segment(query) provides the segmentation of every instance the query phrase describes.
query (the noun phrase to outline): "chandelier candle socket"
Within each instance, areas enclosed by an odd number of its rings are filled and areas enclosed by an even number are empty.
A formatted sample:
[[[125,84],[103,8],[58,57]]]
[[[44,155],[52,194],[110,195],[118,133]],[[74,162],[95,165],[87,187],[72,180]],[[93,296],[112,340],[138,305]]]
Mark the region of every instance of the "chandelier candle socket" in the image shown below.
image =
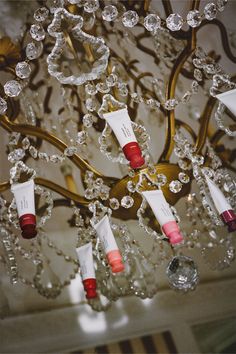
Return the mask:
[[[37,235],[36,226],[35,206],[34,187],[34,180],[30,180],[24,183],[14,184],[11,186],[11,190],[14,195],[16,203],[20,226],[22,231],[22,238],[29,239],[33,238]]]
[[[141,192],[147,201],[151,208],[164,233],[168,237],[171,244],[177,244],[183,241],[183,237],[178,226],[170,208],[166,200],[162,191],[160,190],[154,190],[150,191]]]
[[[215,206],[223,221],[228,227],[228,232],[232,232],[236,231],[236,215],[233,210],[231,206],[226,199],[224,195],[218,187],[209,177],[205,176],[206,180],[210,193],[210,194]]]
[[[216,98],[220,100],[236,117],[236,89],[234,89],[229,91],[216,95]]]
[[[96,281],[94,265],[93,261],[92,244],[91,242],[87,244],[76,249],[77,256],[80,264],[80,271],[83,283],[84,289],[86,293],[86,298],[88,299],[92,299],[97,297],[96,286]]]
[[[127,108],[124,108],[113,112],[105,113],[103,116],[112,129],[124,153],[126,158],[130,163],[131,168],[136,169],[141,167],[145,164],[145,159],[143,158],[141,150],[139,146],[135,135],[132,126],[132,122],[130,118],[128,113]]]
[[[119,250],[114,236],[110,225],[108,216],[106,214],[99,222],[93,226],[96,231],[99,238],[101,242],[107,257],[108,263],[110,264],[113,273],[118,273],[124,271],[124,265],[122,261],[122,257]]]

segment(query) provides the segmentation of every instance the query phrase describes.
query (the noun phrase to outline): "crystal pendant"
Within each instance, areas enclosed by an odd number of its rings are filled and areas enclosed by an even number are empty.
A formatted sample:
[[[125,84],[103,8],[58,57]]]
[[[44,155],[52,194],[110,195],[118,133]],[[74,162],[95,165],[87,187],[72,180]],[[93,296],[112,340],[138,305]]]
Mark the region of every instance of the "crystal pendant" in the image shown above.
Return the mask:
[[[45,37],[45,32],[43,28],[40,24],[33,24],[32,26],[31,24],[30,30],[30,34],[33,39],[37,41],[42,41]]]
[[[0,114],[4,114],[6,112],[7,108],[7,103],[4,99],[0,97]]]
[[[125,27],[127,27],[131,28],[135,26],[138,22],[139,21],[139,17],[136,11],[134,11],[130,10],[130,11],[125,12],[122,17],[122,22]]]
[[[187,291],[191,289],[194,289],[199,280],[197,268],[194,262],[190,257],[182,256],[175,256],[169,263],[167,267],[166,272],[170,285],[176,289],[180,290]]]
[[[169,190],[174,193],[176,193],[180,192],[182,188],[182,184],[181,182],[177,180],[173,180],[169,185]]]
[[[128,196],[124,196],[121,200],[121,206],[127,209],[132,207],[134,203],[134,199],[132,197]]]
[[[189,26],[194,28],[200,25],[202,20],[201,17],[200,12],[197,10],[191,10],[193,11],[189,11],[189,13],[187,15],[187,22]]]
[[[43,49],[43,45],[42,42],[31,42],[27,44],[26,49],[26,55],[29,60],[33,60],[38,58],[42,53]]]
[[[112,5],[108,5],[106,6],[105,6],[102,12],[102,16],[103,20],[108,21],[108,22],[113,21],[117,18],[118,14],[118,11],[116,7]]]
[[[11,163],[15,163],[15,162],[20,160],[25,156],[25,152],[24,150],[19,148],[14,150],[10,153],[9,152],[8,159]]]
[[[22,88],[19,82],[15,80],[11,80],[7,82],[6,83],[4,86],[4,91],[7,96],[11,97],[15,97],[19,95],[22,90]]]
[[[104,40],[99,37],[95,37],[82,31],[83,19],[80,15],[74,15],[70,13],[63,8],[60,8],[55,11],[53,21],[48,27],[49,34],[56,39],[55,45],[47,58],[48,68],[49,74],[57,79],[61,84],[81,85],[88,81],[97,79],[106,69],[110,52],[108,47],[104,44]],[[84,69],[84,63],[83,54],[72,49],[70,45],[67,45],[67,35],[75,41],[77,41],[84,46],[88,46],[88,48],[92,49],[93,57],[93,61]],[[70,64],[70,71],[65,70],[64,63],[65,60]]]
[[[161,26],[161,22],[160,17],[155,14],[148,14],[144,19],[144,26],[147,30],[155,33]]]
[[[213,3],[208,3],[204,8],[204,14],[206,19],[210,21],[214,19],[216,17],[217,11],[216,5]]]
[[[16,66],[15,70],[16,74],[19,78],[24,79],[29,77],[31,72],[31,68],[29,64],[27,62],[23,61],[24,62],[19,62]]]
[[[176,31],[180,30],[183,25],[183,21],[182,17],[178,14],[170,14],[166,20],[167,28],[171,30],[172,31]]]

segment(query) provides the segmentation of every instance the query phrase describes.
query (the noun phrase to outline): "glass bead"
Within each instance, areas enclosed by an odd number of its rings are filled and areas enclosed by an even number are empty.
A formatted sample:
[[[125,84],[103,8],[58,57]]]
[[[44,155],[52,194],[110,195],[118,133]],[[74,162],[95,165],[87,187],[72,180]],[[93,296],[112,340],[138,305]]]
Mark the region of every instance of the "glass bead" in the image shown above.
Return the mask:
[[[45,7],[41,7],[37,9],[34,13],[34,19],[38,22],[42,22],[46,20],[49,14],[49,10]]]
[[[40,24],[33,24],[32,26],[31,24],[30,30],[30,34],[33,39],[37,41],[42,41],[45,37],[45,32],[43,28]]]
[[[183,19],[180,15],[175,13],[176,14],[174,14],[169,15],[166,21],[167,28],[171,30],[172,31],[177,31],[181,29],[183,25]]]
[[[112,5],[108,5],[106,6],[105,6],[103,11],[102,12],[102,16],[103,20],[110,22],[115,20],[116,19],[118,15],[118,11],[116,7]]]
[[[5,99],[4,101],[4,99],[0,97],[0,114],[4,114],[6,112],[7,108],[7,103]]]
[[[201,17],[200,12],[197,10],[191,10],[193,11],[189,11],[187,15],[187,22],[189,26],[194,28],[199,26],[200,25],[202,20]]]
[[[177,180],[173,180],[169,185],[169,190],[174,193],[176,193],[180,192],[182,188],[182,184],[181,182]]]
[[[204,8],[204,14],[206,19],[210,21],[214,19],[216,17],[217,13],[217,9],[215,4],[213,3],[208,3]]]
[[[135,26],[138,22],[139,21],[139,17],[136,11],[128,10],[130,11],[125,12],[122,17],[122,22],[125,27],[127,27],[131,28]]]
[[[19,78],[24,79],[29,77],[31,73],[31,68],[29,64],[26,62],[25,61],[17,63],[15,70],[16,74]]]
[[[15,80],[9,80],[11,81],[7,81],[4,86],[4,91],[7,96],[12,97],[17,97],[20,93],[22,90],[22,88],[19,82]]]
[[[144,26],[148,31],[153,32],[155,33],[161,26],[161,20],[159,16],[155,14],[148,14],[144,19]]]

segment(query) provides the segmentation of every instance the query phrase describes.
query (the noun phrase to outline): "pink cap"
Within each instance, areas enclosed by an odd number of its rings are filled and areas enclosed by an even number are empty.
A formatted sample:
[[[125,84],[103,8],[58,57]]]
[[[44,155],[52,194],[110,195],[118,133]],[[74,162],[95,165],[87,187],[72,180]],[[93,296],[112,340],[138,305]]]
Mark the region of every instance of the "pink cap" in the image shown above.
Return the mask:
[[[22,232],[22,237],[26,239],[30,239],[35,237],[37,235],[36,224],[36,218],[34,214],[25,214],[20,217],[19,221]]]
[[[119,250],[114,250],[107,253],[107,258],[110,265],[113,273],[118,273],[124,271],[125,268],[123,262],[122,263],[122,258],[120,253]]]
[[[163,231],[167,237],[168,237],[171,244],[177,244],[183,241],[183,237],[180,231],[179,227],[175,221],[170,221],[162,226]]]
[[[236,215],[233,210],[226,210],[228,211],[224,211],[221,215],[221,217],[224,223],[228,225],[228,231],[231,232],[232,232],[236,231]]]
[[[143,166],[145,162],[145,159],[143,158],[141,150],[137,142],[130,142],[123,147],[123,151],[125,155],[125,156],[130,162],[130,166],[134,169],[139,168]]]
[[[95,298],[97,297],[96,286],[96,279],[94,278],[89,278],[84,280],[83,281],[83,285],[86,292],[86,298],[89,299]]]

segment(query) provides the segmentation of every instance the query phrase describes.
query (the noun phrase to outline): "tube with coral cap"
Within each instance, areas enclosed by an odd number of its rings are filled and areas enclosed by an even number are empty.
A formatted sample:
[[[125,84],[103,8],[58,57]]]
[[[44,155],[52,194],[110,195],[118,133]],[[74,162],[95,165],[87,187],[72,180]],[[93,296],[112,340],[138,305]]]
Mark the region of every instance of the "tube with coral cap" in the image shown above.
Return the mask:
[[[92,248],[92,244],[91,242],[87,244],[76,249],[77,256],[80,264],[80,270],[83,283],[84,289],[86,293],[86,298],[88,299],[92,299],[97,297],[96,286],[96,281],[94,265],[93,260]]]
[[[236,117],[236,89],[233,89],[220,94],[216,95],[216,98],[220,100]]]
[[[146,191],[142,193],[150,206],[165,235],[168,237],[171,244],[177,244],[183,241],[183,237],[181,233],[178,225],[166,200],[162,191],[160,190],[152,190],[150,191]]]
[[[112,129],[124,153],[127,160],[130,161],[130,166],[134,169],[140,168],[144,165],[145,161],[142,155],[142,153],[134,133],[131,123],[132,123],[128,113],[127,108],[107,113],[103,115],[104,118],[108,123]]]
[[[110,264],[113,273],[118,273],[124,271],[124,265],[122,261],[122,257],[119,250],[109,222],[109,218],[106,214],[98,223],[94,225],[94,229],[95,229],[101,242],[107,257],[108,263]]]
[[[11,186],[11,190],[14,195],[16,203],[20,226],[22,231],[22,237],[28,239],[34,238],[37,234],[36,225],[35,206],[34,183],[33,179],[23,183],[14,184]]]
[[[232,232],[236,231],[236,215],[233,210],[231,206],[228,202],[221,190],[218,187],[209,177],[205,176],[206,180],[210,193],[212,199],[214,203],[216,209],[220,215],[223,221],[228,227],[228,232]]]

